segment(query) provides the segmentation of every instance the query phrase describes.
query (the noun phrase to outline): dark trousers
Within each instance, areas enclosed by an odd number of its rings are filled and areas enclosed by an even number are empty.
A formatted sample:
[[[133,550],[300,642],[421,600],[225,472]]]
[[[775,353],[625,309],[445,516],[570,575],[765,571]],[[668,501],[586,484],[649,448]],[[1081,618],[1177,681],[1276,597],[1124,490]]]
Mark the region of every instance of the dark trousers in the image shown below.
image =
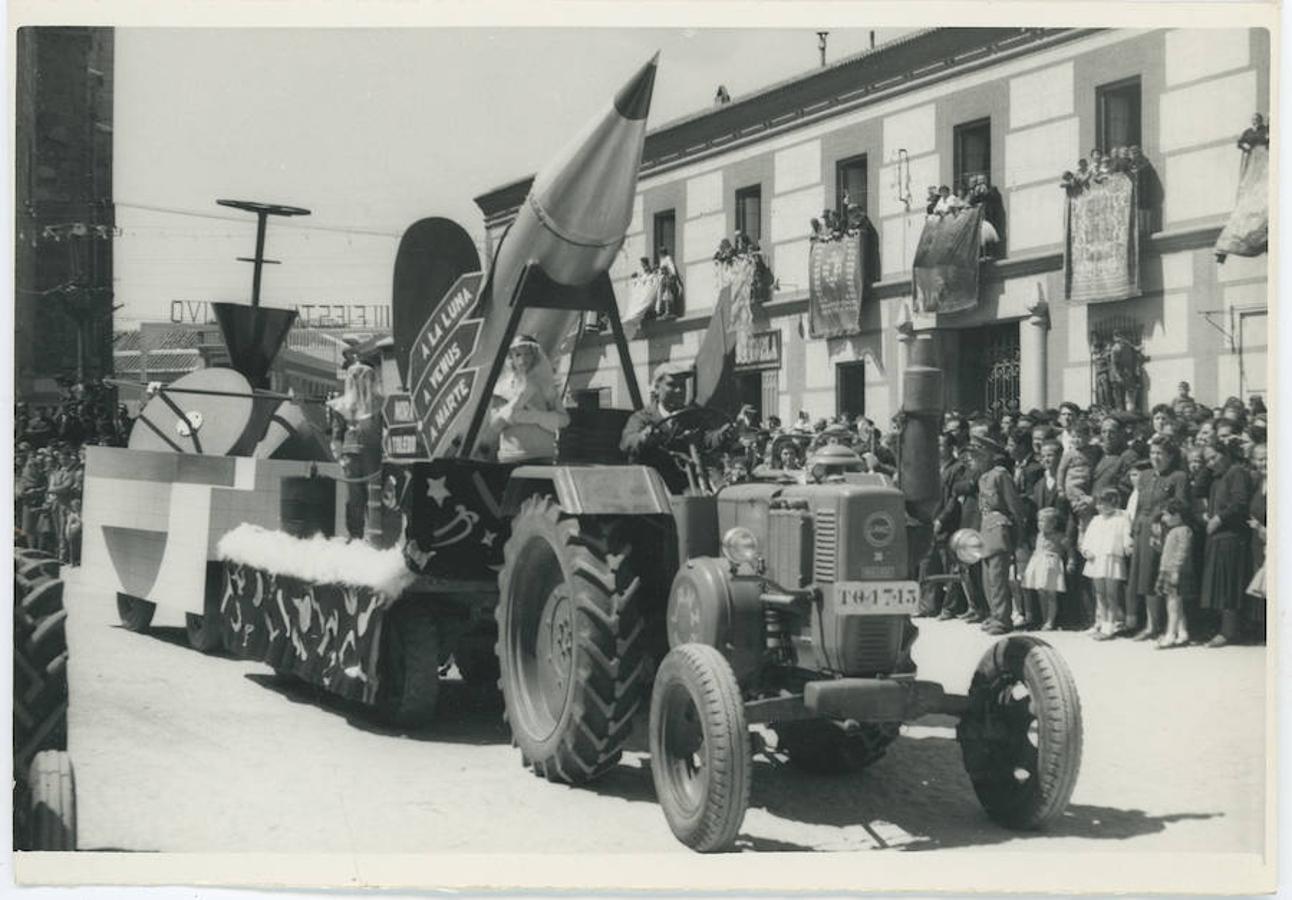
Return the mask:
[[[991,620],[1006,627],[1011,626],[1011,594],[1009,580],[1010,554],[1000,553],[984,559],[981,561],[983,586]]]
[[[919,612],[923,615],[938,615],[943,605],[944,599],[949,599],[946,584],[939,582],[927,583],[926,578],[931,575],[941,575],[950,571],[947,555],[948,551],[945,541],[939,541],[930,545],[927,553],[921,558],[918,569],[918,577],[921,583],[921,591]]]

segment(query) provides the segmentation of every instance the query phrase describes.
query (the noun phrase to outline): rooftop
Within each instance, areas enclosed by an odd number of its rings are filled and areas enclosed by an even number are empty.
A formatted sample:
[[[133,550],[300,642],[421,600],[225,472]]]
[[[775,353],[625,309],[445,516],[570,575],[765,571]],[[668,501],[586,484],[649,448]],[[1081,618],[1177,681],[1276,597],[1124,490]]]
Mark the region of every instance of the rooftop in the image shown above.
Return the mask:
[[[1020,28],[934,28],[916,32],[764,88],[720,106],[714,106],[663,124],[647,133],[640,173],[647,175],[812,121],[821,115],[841,112],[961,74],[966,70],[1016,53],[1030,51],[1088,34],[1093,30]],[[528,193],[533,175],[494,188],[474,199],[489,225],[507,219]]]

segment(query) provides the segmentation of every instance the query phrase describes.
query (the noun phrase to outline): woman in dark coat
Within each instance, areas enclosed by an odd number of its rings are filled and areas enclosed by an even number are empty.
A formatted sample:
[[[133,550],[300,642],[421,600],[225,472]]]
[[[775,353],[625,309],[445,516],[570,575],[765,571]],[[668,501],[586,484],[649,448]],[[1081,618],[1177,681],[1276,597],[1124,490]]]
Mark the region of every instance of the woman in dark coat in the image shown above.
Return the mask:
[[[1238,640],[1241,605],[1250,576],[1250,530],[1248,525],[1252,488],[1250,472],[1239,458],[1241,452],[1236,441],[1221,441],[1205,450],[1207,463],[1214,476],[1209,499],[1203,574],[1200,587],[1202,609],[1221,612],[1221,631],[1207,643],[1208,647],[1221,647]]]
[[[1134,632],[1139,622],[1139,611],[1142,605],[1147,614],[1143,629],[1134,635],[1134,640],[1146,640],[1157,635],[1165,620],[1156,591],[1156,582],[1161,550],[1161,537],[1154,529],[1169,499],[1177,499],[1187,507],[1190,501],[1188,479],[1181,465],[1179,451],[1170,437],[1159,434],[1149,440],[1149,460],[1152,468],[1141,471],[1137,485],[1137,506],[1132,528],[1134,547],[1128,575],[1126,599],[1126,628]]]
[[[1267,483],[1266,477],[1268,460],[1266,445],[1262,443],[1251,446],[1251,462],[1255,475],[1255,480],[1249,510],[1248,524],[1251,529],[1251,557],[1250,570],[1255,574],[1247,589],[1249,608],[1248,620],[1257,636],[1263,638],[1266,621],[1266,592],[1264,568],[1266,559]]]

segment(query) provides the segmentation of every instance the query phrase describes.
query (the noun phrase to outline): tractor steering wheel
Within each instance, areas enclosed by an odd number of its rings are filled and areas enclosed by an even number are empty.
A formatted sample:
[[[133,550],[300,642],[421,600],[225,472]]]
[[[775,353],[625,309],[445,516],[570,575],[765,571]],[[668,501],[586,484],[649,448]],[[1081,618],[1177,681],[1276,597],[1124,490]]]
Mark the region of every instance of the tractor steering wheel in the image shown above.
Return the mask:
[[[655,424],[652,429],[655,442],[661,447],[672,452],[688,453],[692,443],[703,447],[703,434],[729,424],[731,420],[723,412],[706,407],[685,407],[670,414]]]

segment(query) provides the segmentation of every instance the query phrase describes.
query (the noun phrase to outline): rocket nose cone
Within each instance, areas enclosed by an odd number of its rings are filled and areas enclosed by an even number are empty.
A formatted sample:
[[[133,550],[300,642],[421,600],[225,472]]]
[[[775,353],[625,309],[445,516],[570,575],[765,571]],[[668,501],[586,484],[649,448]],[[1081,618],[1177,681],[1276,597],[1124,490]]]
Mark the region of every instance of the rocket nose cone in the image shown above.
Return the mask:
[[[615,97],[614,106],[622,117],[632,120],[641,120],[646,118],[649,112],[659,55],[658,50],[653,57],[622,87]]]

